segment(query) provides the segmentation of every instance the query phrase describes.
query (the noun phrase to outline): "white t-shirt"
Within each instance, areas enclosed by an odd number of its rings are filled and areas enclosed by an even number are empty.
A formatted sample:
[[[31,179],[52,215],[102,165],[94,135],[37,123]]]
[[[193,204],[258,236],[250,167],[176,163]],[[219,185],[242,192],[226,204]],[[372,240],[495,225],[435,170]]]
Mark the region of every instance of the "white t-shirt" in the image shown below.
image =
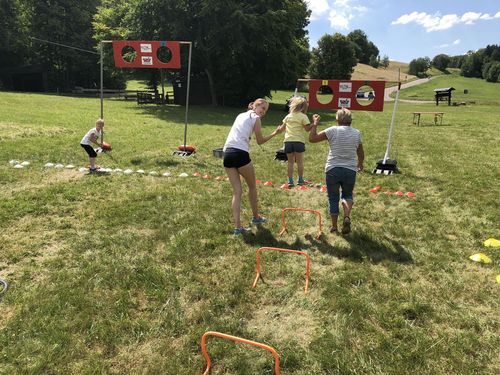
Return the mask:
[[[249,110],[246,112],[242,113],[237,116],[228,135],[227,139],[224,145],[223,150],[224,152],[228,148],[234,148],[249,152],[250,146],[250,141],[251,135],[254,129],[255,122],[259,117],[253,110]]]
[[[91,145],[91,141],[90,141],[92,133],[93,134],[95,134],[97,138],[95,139],[99,139],[100,135],[101,137],[101,132],[96,129],[97,128],[91,128],[82,139],[80,143],[80,144],[87,145]]]
[[[325,172],[326,172],[335,167],[343,167],[357,172],[357,149],[360,144],[362,144],[361,134],[359,130],[351,127],[352,126],[333,126],[324,130],[329,142],[330,148],[325,168]]]

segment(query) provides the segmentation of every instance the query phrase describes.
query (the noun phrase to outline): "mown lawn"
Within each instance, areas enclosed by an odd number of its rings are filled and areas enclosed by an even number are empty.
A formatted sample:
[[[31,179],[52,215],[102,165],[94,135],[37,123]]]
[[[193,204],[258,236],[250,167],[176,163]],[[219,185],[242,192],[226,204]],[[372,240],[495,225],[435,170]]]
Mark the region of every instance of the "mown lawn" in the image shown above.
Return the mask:
[[[113,174],[106,176],[85,175],[75,170],[43,169],[46,162],[85,166],[88,161],[78,142],[99,115],[99,100],[35,94],[0,93],[0,277],[9,281],[11,287],[0,298],[0,374],[203,374],[205,363],[200,346],[202,333],[213,330],[269,344],[279,352],[282,374],[499,374],[499,290],[494,278],[500,272],[498,251],[481,245],[489,237],[499,238],[499,106],[480,104],[442,108],[446,113],[441,127],[422,120],[419,128],[411,124],[413,111],[435,111],[435,105],[399,103],[392,155],[398,161],[402,174],[379,177],[368,172],[384,154],[393,104],[386,103],[384,112],[355,112],[353,125],[363,131],[367,172],[358,175],[352,233],[344,237],[326,233],[317,241],[314,216],[298,213],[287,216],[288,233],[278,237],[282,207],[302,207],[320,210],[326,220],[327,195],[314,189],[284,192],[277,187],[286,180],[286,165],[272,160],[281,143],[279,136],[261,147],[253,143],[252,154],[258,178],[275,186],[259,186],[260,207],[271,221],[244,238],[231,236],[230,183],[196,177],[178,178],[180,172],[224,175],[221,160],[212,156],[212,150],[222,146],[238,109],[190,106],[188,141],[199,149],[195,157],[181,159],[170,154],[183,140],[185,108],[173,106],[139,106],[134,103],[109,99],[105,103],[105,138],[114,146],[113,160],[104,154],[99,157],[100,166],[172,172],[172,177]],[[273,374],[272,356],[268,352],[210,337],[207,345],[213,362],[212,374]],[[290,255],[265,253],[263,257],[264,281],[252,290],[256,251],[261,245],[303,250],[311,255],[310,293],[304,294],[304,259]],[[322,184],[327,144],[308,144],[305,156],[306,178]],[[284,99],[291,93],[277,92],[269,114],[263,119],[265,134],[282,120]],[[468,256],[483,251],[493,259],[493,266],[473,263]],[[32,162],[26,169],[15,169],[8,163],[12,159]],[[414,198],[385,195],[386,191],[415,192]],[[323,112],[321,129],[332,123],[335,114]],[[243,216],[246,223],[252,212],[244,201]],[[382,193],[368,193],[375,185],[382,185]]]

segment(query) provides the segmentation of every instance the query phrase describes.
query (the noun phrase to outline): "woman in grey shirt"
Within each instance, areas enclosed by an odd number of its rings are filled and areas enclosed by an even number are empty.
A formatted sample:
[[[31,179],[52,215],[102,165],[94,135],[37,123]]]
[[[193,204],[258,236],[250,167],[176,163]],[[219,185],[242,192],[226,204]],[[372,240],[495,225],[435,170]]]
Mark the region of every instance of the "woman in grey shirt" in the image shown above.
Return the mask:
[[[351,112],[345,108],[341,108],[336,114],[337,126],[332,126],[317,134],[317,128],[320,118],[317,114],[313,115],[313,123],[309,135],[309,141],[313,143],[328,140],[330,148],[325,168],[327,189],[329,202],[329,208],[332,225],[330,229],[331,234],[338,231],[337,225],[339,212],[339,203],[341,198],[344,216],[342,230],[342,234],[346,234],[350,232],[351,221],[350,214],[353,204],[353,190],[355,185],[356,175],[356,171],[363,171],[364,153],[360,130],[350,127],[352,120]]]

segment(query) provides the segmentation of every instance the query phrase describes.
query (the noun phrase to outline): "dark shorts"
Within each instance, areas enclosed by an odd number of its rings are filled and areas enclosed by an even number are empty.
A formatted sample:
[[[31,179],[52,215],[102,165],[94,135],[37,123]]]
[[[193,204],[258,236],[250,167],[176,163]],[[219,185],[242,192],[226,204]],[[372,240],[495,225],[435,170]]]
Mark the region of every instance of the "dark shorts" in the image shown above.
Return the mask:
[[[294,152],[301,153],[305,152],[305,145],[303,142],[293,141],[291,142],[284,142],[284,152],[288,154]]]
[[[89,156],[89,157],[93,158],[97,157],[97,153],[95,151],[92,147],[93,146],[88,145],[80,144],[85,150]]]
[[[239,168],[244,166],[250,163],[251,161],[250,157],[248,152],[241,150],[233,148],[227,148],[224,154],[223,165],[227,168]]]

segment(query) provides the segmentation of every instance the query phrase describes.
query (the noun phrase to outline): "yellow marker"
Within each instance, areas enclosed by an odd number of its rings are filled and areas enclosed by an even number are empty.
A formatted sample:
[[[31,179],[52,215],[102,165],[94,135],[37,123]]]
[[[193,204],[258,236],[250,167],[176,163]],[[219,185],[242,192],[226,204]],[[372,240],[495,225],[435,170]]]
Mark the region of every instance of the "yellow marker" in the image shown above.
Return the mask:
[[[500,247],[500,240],[498,240],[494,238],[490,238],[485,241],[484,242],[484,246],[489,247]]]
[[[488,264],[492,263],[492,261],[488,256],[483,253],[478,253],[471,255],[469,258],[474,261],[476,262]]]
[[[499,283],[500,283],[500,274],[496,276],[496,282]]]
[[[328,86],[328,80],[322,80],[322,85],[324,86]]]

